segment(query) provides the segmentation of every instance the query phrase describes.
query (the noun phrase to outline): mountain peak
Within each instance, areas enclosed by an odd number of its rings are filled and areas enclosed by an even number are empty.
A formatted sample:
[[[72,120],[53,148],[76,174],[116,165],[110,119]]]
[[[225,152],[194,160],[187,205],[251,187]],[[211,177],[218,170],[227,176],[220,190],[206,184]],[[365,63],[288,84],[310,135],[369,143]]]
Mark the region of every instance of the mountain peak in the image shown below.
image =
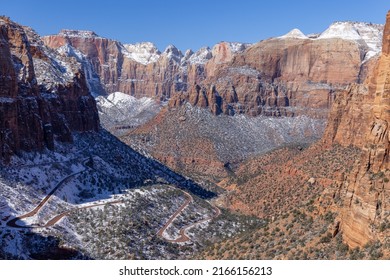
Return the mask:
[[[164,51],[163,54],[164,55],[170,59],[172,59],[176,61],[176,62],[180,62],[180,61],[183,56],[182,52],[173,45],[168,45]]]
[[[87,30],[78,30],[62,29],[59,33],[58,35],[66,37],[75,37],[90,38],[94,38],[99,37],[95,32]]]
[[[321,33],[318,39],[325,39],[338,38],[346,40],[351,40],[359,42],[367,45],[368,49],[365,60],[369,59],[379,53],[380,53],[382,44],[382,37],[384,25],[380,24],[376,24],[360,22],[344,21],[337,21],[330,25],[328,29]]]
[[[352,22],[336,22],[332,24],[331,24],[328,29],[325,30],[319,37],[319,39],[338,38],[352,40],[360,40],[361,38],[358,31],[357,30]]]
[[[308,39],[308,37],[298,29],[296,28],[292,29],[291,31],[284,35],[279,37],[279,38],[283,38],[283,39],[287,38],[302,39]]]

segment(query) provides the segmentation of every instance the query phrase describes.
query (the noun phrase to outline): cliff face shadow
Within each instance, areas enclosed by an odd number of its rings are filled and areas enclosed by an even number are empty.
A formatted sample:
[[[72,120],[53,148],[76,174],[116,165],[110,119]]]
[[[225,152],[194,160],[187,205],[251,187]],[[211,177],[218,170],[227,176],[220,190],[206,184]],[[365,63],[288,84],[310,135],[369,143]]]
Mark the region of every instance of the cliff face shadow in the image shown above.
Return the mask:
[[[100,132],[74,133],[74,144],[54,151],[63,155],[64,161],[56,160],[34,164],[25,164],[23,168],[27,170],[35,171],[38,177],[46,172],[39,173],[37,170],[45,166],[46,170],[60,169],[66,166],[77,165],[79,169],[75,171],[65,171],[58,176],[45,189],[39,189],[40,180],[32,180],[26,185],[26,179],[21,177],[11,177],[12,169],[21,167],[9,165],[2,165],[1,175],[1,184],[9,186],[2,191],[13,189],[30,197],[33,201],[28,209],[21,213],[19,206],[15,206],[14,202],[23,203],[17,195],[12,203],[8,202],[3,198],[0,202],[4,207],[0,210],[2,244],[0,248],[0,259],[37,259],[44,260],[55,259],[59,260],[72,259],[92,259],[87,255],[76,249],[64,246],[62,240],[56,233],[58,226],[56,222],[49,226],[50,221],[56,217],[63,218],[85,203],[100,203],[99,200],[112,198],[116,195],[123,193],[128,189],[145,187],[153,185],[168,186],[174,186],[203,199],[210,199],[216,196],[214,192],[207,190],[193,181],[171,170],[159,162],[134,150],[102,128]],[[69,202],[64,195],[68,187],[75,189],[79,188],[79,202],[71,201],[74,208],[64,208]],[[44,235],[40,229],[54,227],[54,231],[48,230]],[[28,153],[24,155],[39,156],[39,153]],[[13,247],[12,252],[5,248],[9,246]],[[42,195],[34,194],[38,189]],[[43,151],[43,153],[53,153],[50,151]],[[69,155],[70,151],[76,155]],[[101,187],[103,191],[98,193]],[[31,221],[27,220],[34,217]]]
[[[46,260],[63,260],[86,259],[92,259],[92,258],[80,251],[69,247],[63,246],[61,241],[58,236],[50,235],[44,235],[38,232],[22,221],[18,221],[18,228],[16,229],[9,226],[1,225],[0,232],[1,239],[0,246],[0,260],[15,260],[19,259]],[[10,221],[16,217],[11,216]]]
[[[136,151],[121,141],[106,130],[102,128],[99,133],[84,133],[78,135],[82,143],[94,143],[94,146],[88,148],[85,152],[90,159],[88,163],[89,167],[97,172],[105,173],[106,175],[114,178],[118,181],[127,181],[129,187],[142,187],[143,185],[160,184],[170,184],[187,191],[203,199],[210,199],[216,197],[215,193],[201,186],[192,180],[174,171],[151,157],[144,155]],[[116,170],[107,175],[99,163],[99,158],[104,160],[108,164]],[[125,177],[127,173],[129,176]]]

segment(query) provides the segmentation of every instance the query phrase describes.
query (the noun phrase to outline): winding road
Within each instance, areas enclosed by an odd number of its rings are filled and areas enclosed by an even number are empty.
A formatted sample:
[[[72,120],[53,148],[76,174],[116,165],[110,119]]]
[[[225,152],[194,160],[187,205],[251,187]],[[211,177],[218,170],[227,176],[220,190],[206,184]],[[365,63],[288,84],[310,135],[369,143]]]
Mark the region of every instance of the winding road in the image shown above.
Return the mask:
[[[43,225],[39,224],[23,225],[18,224],[18,222],[30,217],[34,217],[50,199],[55,192],[65,183],[73,177],[85,171],[89,168],[86,164],[87,158],[82,162],[85,169],[71,174],[62,179],[39,203],[34,209],[27,213],[9,220],[6,224],[8,227],[19,228],[45,228],[54,226],[63,218],[81,209],[85,209],[97,207],[112,204],[119,204],[124,203],[123,199],[100,203],[74,208],[63,212],[55,216],[49,220]],[[188,205],[194,201],[192,196],[188,193],[182,190],[181,190],[186,197],[185,201],[171,216],[161,229],[157,232],[157,236],[161,237],[170,242],[175,243],[183,243],[189,241],[190,237],[187,235],[187,231],[191,228],[203,223],[207,222],[219,216],[221,213],[220,209],[208,202],[214,208],[214,215],[183,227],[179,230],[179,237],[175,239],[171,239],[164,237],[164,233],[173,222],[188,206]]]
[[[183,191],[187,198],[186,200],[179,208],[169,219],[165,224],[157,233],[157,235],[164,238],[163,235],[163,234],[165,231],[172,223],[177,217],[179,215],[183,212],[183,211],[193,200],[192,196],[188,194],[189,193]]]
[[[49,194],[45,196],[37,206],[31,211],[23,215],[14,218],[8,221],[6,225],[10,227],[19,228],[32,228],[43,227],[41,226],[24,225],[22,226],[17,224],[17,222],[21,220],[26,218],[35,216],[40,210],[48,201],[55,192],[65,183],[72,177],[81,173],[85,171],[87,168],[83,170],[78,172],[76,172],[71,174],[62,179],[49,193]],[[85,168],[85,160],[83,164]]]
[[[206,218],[189,225],[182,227],[179,232],[179,237],[175,239],[170,239],[163,236],[163,235],[166,230],[173,222],[185,209],[189,204],[193,202],[193,200],[192,196],[188,193],[182,190],[182,192],[186,195],[187,199],[186,200],[179,208],[169,219],[164,225],[157,233],[157,236],[164,238],[167,241],[174,243],[183,243],[191,240],[189,236],[187,234],[187,230],[198,225],[209,221],[213,219],[218,217],[221,213],[220,209],[217,207],[208,202],[214,209],[215,212],[213,216]]]
[[[51,227],[55,225],[63,218],[78,210],[92,208],[112,204],[117,204],[124,203],[123,199],[100,203],[81,207],[77,207],[61,213],[55,216],[43,225],[19,225],[18,222],[26,218],[32,217],[38,214],[41,209],[49,200],[54,193],[65,183],[71,178],[85,171],[89,168],[86,164],[87,159],[84,158],[83,165],[86,169],[71,174],[62,179],[40,202],[33,210],[27,213],[9,220],[6,224],[8,227],[19,228],[44,228]]]

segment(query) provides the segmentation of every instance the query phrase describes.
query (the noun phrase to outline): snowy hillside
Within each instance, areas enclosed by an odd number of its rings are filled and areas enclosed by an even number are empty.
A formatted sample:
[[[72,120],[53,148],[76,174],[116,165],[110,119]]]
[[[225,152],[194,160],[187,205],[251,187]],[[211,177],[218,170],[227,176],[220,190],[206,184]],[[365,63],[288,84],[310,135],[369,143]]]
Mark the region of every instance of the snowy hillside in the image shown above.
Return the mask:
[[[188,62],[191,64],[204,64],[209,60],[212,58],[212,53],[210,48],[208,47],[204,47],[200,49],[199,50],[188,57]]]
[[[28,27],[24,27],[24,30],[26,33],[31,46],[41,49],[50,60],[36,56],[33,57],[34,67],[37,83],[41,85],[43,90],[47,92],[54,92],[59,84],[66,84],[72,82],[80,66],[75,60],[70,57],[65,56],[61,53],[50,48],[46,47],[41,39],[34,31],[34,30]]]
[[[66,258],[123,259],[168,259],[190,257],[209,242],[244,232],[249,224],[253,225],[254,219],[230,214],[218,214],[215,207],[205,200],[216,196],[213,192],[174,172],[159,163],[136,152],[102,129],[99,133],[74,134],[75,139],[73,144],[64,144],[56,143],[56,152],[48,151],[41,153],[25,153],[13,158],[11,164],[6,166],[0,165],[0,259],[41,259]],[[178,238],[181,234],[180,230],[184,227],[191,227],[184,248],[180,242],[173,243],[165,240]],[[178,217],[169,222],[169,218],[186,202],[189,206],[181,209]],[[165,225],[166,230],[160,235],[155,235]]]
[[[155,116],[161,109],[162,105],[150,98],[146,97],[138,99],[132,96],[119,92],[115,92],[106,97],[100,95],[96,98],[101,124],[116,135],[120,135],[128,129],[130,129],[145,123]]]
[[[76,49],[68,44],[58,48],[57,50],[61,55],[75,58],[82,66],[85,75],[88,88],[93,96],[97,96],[103,93],[104,91],[101,85],[100,78],[96,72],[95,73],[94,68],[91,61],[80,51]]]

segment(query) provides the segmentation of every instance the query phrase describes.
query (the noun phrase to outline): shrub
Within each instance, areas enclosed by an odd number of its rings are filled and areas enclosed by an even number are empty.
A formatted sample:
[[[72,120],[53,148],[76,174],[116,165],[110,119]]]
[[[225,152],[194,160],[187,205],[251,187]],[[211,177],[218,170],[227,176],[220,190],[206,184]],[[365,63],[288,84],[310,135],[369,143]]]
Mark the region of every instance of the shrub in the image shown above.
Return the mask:
[[[327,234],[320,239],[320,243],[330,243],[332,239],[332,235],[329,231]]]

